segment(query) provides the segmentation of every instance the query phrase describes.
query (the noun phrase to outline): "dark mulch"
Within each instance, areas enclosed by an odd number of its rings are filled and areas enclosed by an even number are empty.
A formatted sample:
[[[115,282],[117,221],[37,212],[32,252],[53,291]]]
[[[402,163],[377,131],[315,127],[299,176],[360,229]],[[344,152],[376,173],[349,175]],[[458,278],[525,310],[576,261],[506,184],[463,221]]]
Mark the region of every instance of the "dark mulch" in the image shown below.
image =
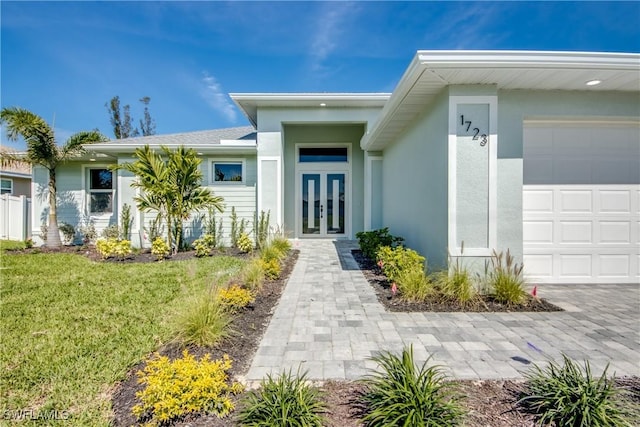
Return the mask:
[[[364,256],[360,250],[352,250],[352,254],[359,266],[365,277],[372,286],[380,302],[387,311],[396,312],[521,312],[548,312],[563,311],[562,309],[550,303],[543,298],[535,298],[531,295],[527,295],[525,302],[519,305],[507,305],[499,302],[488,296],[480,296],[478,300],[472,303],[464,305],[454,300],[435,295],[423,302],[410,302],[392,294],[390,282],[375,262]]]

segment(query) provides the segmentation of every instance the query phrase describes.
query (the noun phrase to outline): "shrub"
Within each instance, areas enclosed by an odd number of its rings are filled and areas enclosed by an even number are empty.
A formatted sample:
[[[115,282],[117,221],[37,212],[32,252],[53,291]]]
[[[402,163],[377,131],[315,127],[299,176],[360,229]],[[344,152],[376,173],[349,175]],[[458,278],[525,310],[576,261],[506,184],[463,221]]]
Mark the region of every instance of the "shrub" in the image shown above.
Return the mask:
[[[250,253],[253,249],[253,243],[247,233],[243,232],[238,238],[237,245],[239,250],[246,253]]]
[[[216,246],[216,241],[215,236],[210,234],[206,234],[200,238],[195,240],[192,244],[192,246],[195,250],[196,257],[200,257],[209,256],[211,252]]]
[[[97,234],[93,220],[87,220],[77,229],[82,236],[83,244],[87,244],[95,242]]]
[[[282,258],[286,257],[291,249],[291,242],[283,236],[274,236],[270,242],[269,245],[274,249],[282,254]]]
[[[237,311],[245,307],[254,301],[255,299],[254,295],[248,290],[243,288],[236,284],[235,284],[227,288],[220,289],[217,295],[220,303],[230,311]]]
[[[388,227],[371,231],[365,231],[356,233],[356,237],[358,240],[360,248],[364,256],[365,256],[372,260],[375,260],[379,249],[383,246],[388,246],[393,248],[401,244],[405,240],[402,237],[394,236],[389,233]]]
[[[524,289],[525,281],[523,274],[523,265],[515,262],[513,257],[507,249],[506,256],[503,252],[497,253],[494,251],[491,258],[491,269],[488,276],[488,284],[496,300],[510,305],[522,303],[526,294]]]
[[[425,258],[418,254],[416,251],[399,246],[393,248],[389,246],[382,246],[378,251],[377,256],[377,260],[387,278],[392,281],[397,281],[401,273],[410,270],[424,271],[424,266]]]
[[[285,254],[280,251],[276,246],[268,245],[260,251],[260,258],[266,262],[274,260],[279,262],[281,260],[285,257]]]
[[[142,420],[147,420],[150,426],[164,425],[170,421],[188,414],[198,412],[214,413],[219,417],[227,415],[235,408],[231,396],[242,392],[243,388],[239,383],[229,383],[227,371],[231,370],[232,362],[226,354],[222,359],[212,361],[207,353],[199,362],[184,349],[182,358],[171,361],[165,356],[158,356],[148,361],[144,369],[138,372],[138,382],[145,385],[143,389],[135,394],[141,402],[133,407],[133,414]]]
[[[415,268],[402,271],[397,278],[397,285],[401,298],[408,301],[417,302],[424,302],[434,291],[433,285],[428,277],[422,269]]]
[[[362,398],[366,406],[366,412],[363,420],[366,426],[447,426],[460,424],[463,412],[459,399],[452,384],[445,381],[445,377],[437,366],[426,367],[428,360],[419,368],[414,362],[412,347],[403,349],[401,357],[385,351],[380,355],[371,359],[379,364],[383,372],[375,372],[362,380],[366,388],[363,394]]]
[[[238,219],[235,207],[232,207],[231,216],[231,232],[230,236],[231,242],[231,247],[238,247],[238,240],[243,233],[244,233],[246,229],[247,223],[246,219],[242,218],[238,223]]]
[[[64,244],[70,244],[73,242],[75,235],[75,228],[71,225],[67,223],[61,223],[59,226],[59,231],[63,233],[64,239]]]
[[[193,344],[203,346],[211,346],[219,342],[224,338],[230,336],[231,332],[229,328],[232,320],[231,316],[222,303],[211,295],[206,295],[205,297],[195,298],[185,304],[182,312],[177,316],[175,328],[176,339],[184,344]]]
[[[131,205],[124,203],[122,209],[121,216],[120,216],[122,236],[125,240],[130,238],[131,227],[133,219],[131,215]]]
[[[584,370],[576,363],[563,354],[563,366],[551,361],[545,370],[536,365],[533,369],[525,375],[527,381],[523,395],[518,403],[530,411],[538,415],[540,424],[545,426],[549,423],[562,427],[577,426],[630,426],[625,413],[617,404],[613,398],[619,393],[614,387],[614,381],[606,377],[607,366],[598,380],[593,377],[588,361],[585,361]]]
[[[258,249],[261,249],[267,245],[269,232],[270,215],[270,211],[267,212],[261,211],[259,217],[256,218],[256,228],[255,226],[256,234],[256,245]]]
[[[244,284],[250,289],[254,291],[258,290],[261,288],[265,278],[265,273],[263,267],[263,261],[259,258],[252,258],[245,266],[242,271],[241,277]]]
[[[265,260],[261,257],[260,262],[263,271],[266,278],[270,280],[276,280],[280,276],[281,270],[280,262],[276,259]]]
[[[117,224],[113,224],[103,229],[102,233],[102,237],[109,239],[117,239],[120,237],[119,228]]]
[[[450,268],[435,275],[435,285],[444,295],[454,299],[464,305],[468,304],[475,299],[477,292],[470,272],[462,263],[458,258],[455,263],[449,267]]]
[[[119,240],[116,238],[101,238],[96,241],[96,249],[99,255],[104,259],[112,257],[116,257],[120,259],[124,258],[132,253],[131,242],[127,240]]]
[[[161,237],[156,237],[152,243],[151,253],[156,256],[157,260],[161,260],[167,257],[170,253],[170,249],[166,241]]]
[[[306,373],[294,376],[289,372],[274,378],[270,375],[262,381],[259,389],[250,391],[243,400],[238,417],[240,424],[244,426],[252,426],[307,427],[322,426],[322,414],[325,409],[319,390],[307,384],[306,379]]]

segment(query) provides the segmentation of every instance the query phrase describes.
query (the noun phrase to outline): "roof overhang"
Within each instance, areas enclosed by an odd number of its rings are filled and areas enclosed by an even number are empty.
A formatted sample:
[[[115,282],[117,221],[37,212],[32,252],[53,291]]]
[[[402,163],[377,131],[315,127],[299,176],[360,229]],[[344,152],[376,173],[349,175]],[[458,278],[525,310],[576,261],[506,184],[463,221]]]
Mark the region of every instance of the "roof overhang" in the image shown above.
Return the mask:
[[[433,102],[445,87],[453,85],[491,85],[503,90],[519,89],[532,90],[609,91],[640,92],[640,54],[628,53],[552,52],[528,51],[418,51],[397,86],[373,127],[362,138],[361,147],[366,150],[380,150],[396,139],[425,107]],[[599,79],[599,84],[590,87],[585,83]]]
[[[253,126],[257,128],[257,114],[258,108],[313,108],[317,109],[322,108],[380,108],[384,106],[392,94],[386,93],[360,93],[356,94],[348,93],[302,93],[298,94],[292,93],[234,93],[229,96],[243,112]]]
[[[255,140],[221,140],[219,144],[189,144],[188,148],[193,149],[200,154],[255,154],[257,150],[257,144]],[[141,144],[131,143],[95,143],[84,147],[88,153],[98,153],[106,155],[133,153],[137,148],[141,148]],[[159,150],[163,147],[171,149],[176,149],[186,144],[182,143],[165,144],[146,144],[152,149]]]

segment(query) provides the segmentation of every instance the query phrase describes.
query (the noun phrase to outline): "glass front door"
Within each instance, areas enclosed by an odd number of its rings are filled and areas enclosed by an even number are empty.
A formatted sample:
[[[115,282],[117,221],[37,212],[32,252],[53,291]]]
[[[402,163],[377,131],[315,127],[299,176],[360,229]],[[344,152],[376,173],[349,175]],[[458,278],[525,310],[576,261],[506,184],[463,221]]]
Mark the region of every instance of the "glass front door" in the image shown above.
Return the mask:
[[[301,214],[301,235],[306,236],[326,237],[345,234],[346,204],[346,172],[302,172],[301,177],[301,201],[302,205]]]

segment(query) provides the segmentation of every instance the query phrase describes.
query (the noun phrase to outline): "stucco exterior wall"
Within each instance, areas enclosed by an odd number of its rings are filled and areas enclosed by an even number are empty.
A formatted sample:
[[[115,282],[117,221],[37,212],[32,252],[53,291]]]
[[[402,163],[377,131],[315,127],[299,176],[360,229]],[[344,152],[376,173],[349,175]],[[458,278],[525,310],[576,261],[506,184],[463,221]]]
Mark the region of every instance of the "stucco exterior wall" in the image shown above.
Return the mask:
[[[389,227],[392,234],[404,237],[406,245],[425,255],[430,266],[445,266],[447,257],[448,193],[447,143],[448,133],[448,91],[444,91],[436,100],[396,142],[384,150],[382,166],[383,174],[383,225]]]
[[[295,217],[297,198],[295,192],[295,183],[296,143],[343,143],[351,145],[351,181],[352,185],[351,202],[352,232],[351,238],[355,233],[364,229],[364,153],[361,149],[359,143],[365,130],[363,124],[353,125],[331,124],[315,124],[313,125],[284,125],[284,134],[284,225],[287,230],[293,230],[296,224]]]

